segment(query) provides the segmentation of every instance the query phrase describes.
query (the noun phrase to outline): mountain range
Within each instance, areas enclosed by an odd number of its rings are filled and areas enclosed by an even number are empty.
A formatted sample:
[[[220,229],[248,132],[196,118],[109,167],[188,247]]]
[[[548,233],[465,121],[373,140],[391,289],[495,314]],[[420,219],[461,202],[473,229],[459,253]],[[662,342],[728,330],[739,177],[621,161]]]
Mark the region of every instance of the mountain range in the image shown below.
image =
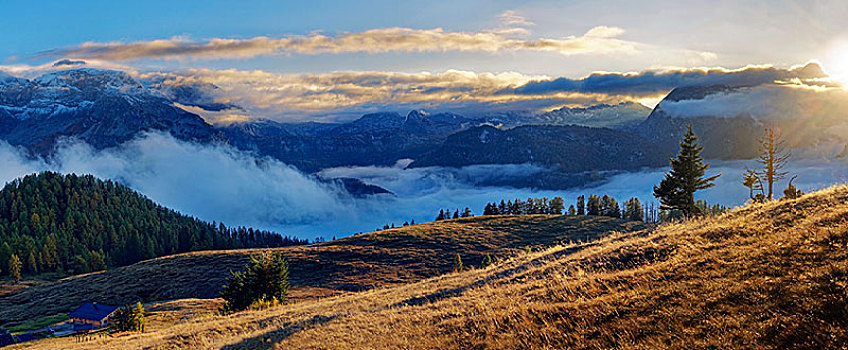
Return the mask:
[[[148,89],[124,72],[85,68],[71,70],[52,72],[31,80],[17,78],[9,76],[0,77],[0,138],[15,146],[22,146],[36,154],[47,155],[63,136],[79,138],[96,148],[112,147],[135,137],[140,131],[165,130],[178,139],[205,142],[212,141],[215,129],[198,116],[178,108],[162,95]]]
[[[763,95],[762,89],[781,91],[779,86],[692,86],[673,89],[653,110],[637,103],[605,104],[582,108],[565,107],[546,112],[519,112],[488,114],[472,117],[451,113],[431,113],[416,109],[404,115],[396,112],[371,113],[347,123],[287,123],[264,119],[213,125],[179,106],[197,106],[209,111],[240,107],[216,102],[209,93],[217,89],[214,85],[168,85],[153,81],[138,81],[125,72],[88,68],[76,68],[48,73],[33,79],[16,78],[7,74],[0,75],[0,139],[27,150],[34,156],[48,156],[62,138],[69,137],[79,139],[98,149],[114,147],[146,131],[164,131],[181,140],[203,143],[221,142],[262,157],[272,157],[310,174],[327,168],[350,166],[391,166],[403,159],[412,159],[411,167],[459,167],[484,164],[528,164],[546,169],[543,178],[513,179],[497,185],[520,187],[561,188],[581,185],[598,180],[598,172],[632,171],[644,167],[660,166],[677,150],[677,143],[686,125],[691,123],[701,137],[707,158],[752,158],[757,154],[756,137],[765,125],[773,125],[793,131],[790,146],[813,148],[828,144],[828,155],[844,153],[846,141],[836,133],[820,133],[824,129],[846,126],[844,118],[812,116],[814,122],[800,129],[785,115],[767,118],[733,110],[733,102],[724,102],[722,111],[711,104],[713,100]],[[347,179],[339,182],[344,187],[365,188],[365,194],[384,192]]]

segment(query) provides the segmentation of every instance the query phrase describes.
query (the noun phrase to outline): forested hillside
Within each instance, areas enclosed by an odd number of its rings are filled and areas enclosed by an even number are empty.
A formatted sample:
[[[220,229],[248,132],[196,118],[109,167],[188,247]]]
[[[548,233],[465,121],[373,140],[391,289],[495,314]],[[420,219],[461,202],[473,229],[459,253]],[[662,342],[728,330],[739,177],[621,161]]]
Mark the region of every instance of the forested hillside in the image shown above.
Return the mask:
[[[305,243],[276,233],[245,228],[233,229],[187,216],[157,204],[129,188],[109,180],[104,181],[91,176],[63,175],[50,172],[34,174],[9,182],[0,193],[0,273],[8,274],[8,263],[12,255],[17,255],[23,264],[23,273],[55,272],[83,273],[108,267],[126,265],[145,259],[187,251],[255,247],[275,247]]]

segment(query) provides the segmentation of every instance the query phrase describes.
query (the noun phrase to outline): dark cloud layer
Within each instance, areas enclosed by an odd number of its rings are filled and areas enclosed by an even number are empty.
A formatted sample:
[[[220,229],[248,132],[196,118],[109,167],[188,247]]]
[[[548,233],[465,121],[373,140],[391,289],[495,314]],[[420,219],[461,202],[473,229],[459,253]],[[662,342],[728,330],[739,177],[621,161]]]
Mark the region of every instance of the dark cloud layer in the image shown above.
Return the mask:
[[[811,62],[803,66],[799,66],[787,69],[776,68],[771,66],[749,66],[741,69],[731,70],[720,68],[701,69],[697,68],[660,71],[646,71],[635,73],[613,73],[599,72],[580,79],[560,78],[548,80],[532,81],[518,87],[501,90],[501,94],[514,94],[543,95],[558,92],[568,92],[622,94],[634,96],[648,96],[666,92],[676,87],[694,86],[726,85],[735,87],[748,86],[754,86],[781,81],[789,81],[798,80],[805,82],[817,79],[824,79],[828,77],[819,65]]]

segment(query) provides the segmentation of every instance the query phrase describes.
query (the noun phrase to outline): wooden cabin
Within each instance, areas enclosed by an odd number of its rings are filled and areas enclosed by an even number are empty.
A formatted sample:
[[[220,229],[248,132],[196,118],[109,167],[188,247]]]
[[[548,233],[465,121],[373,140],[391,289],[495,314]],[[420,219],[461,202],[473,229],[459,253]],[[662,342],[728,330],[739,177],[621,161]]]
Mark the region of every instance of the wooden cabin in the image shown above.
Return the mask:
[[[74,325],[74,330],[91,330],[106,327],[112,324],[111,318],[117,310],[117,307],[91,302],[86,302],[70,313],[69,316],[71,318]]]

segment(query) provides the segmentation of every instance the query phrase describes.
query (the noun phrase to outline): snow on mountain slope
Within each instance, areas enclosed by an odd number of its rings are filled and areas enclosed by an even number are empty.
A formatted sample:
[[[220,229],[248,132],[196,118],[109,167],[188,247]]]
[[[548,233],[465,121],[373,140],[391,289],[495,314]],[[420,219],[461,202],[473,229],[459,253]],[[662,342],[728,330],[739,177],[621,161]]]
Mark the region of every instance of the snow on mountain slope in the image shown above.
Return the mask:
[[[48,154],[62,137],[74,137],[84,140],[97,149],[115,146],[134,137],[139,131],[154,130],[168,131],[177,138],[188,140],[210,140],[213,136],[213,128],[200,117],[173,106],[172,102],[160,94],[147,89],[125,72],[88,68],[73,69],[51,72],[31,80],[5,77],[0,85],[0,137],[15,146],[22,146],[37,154]]]

